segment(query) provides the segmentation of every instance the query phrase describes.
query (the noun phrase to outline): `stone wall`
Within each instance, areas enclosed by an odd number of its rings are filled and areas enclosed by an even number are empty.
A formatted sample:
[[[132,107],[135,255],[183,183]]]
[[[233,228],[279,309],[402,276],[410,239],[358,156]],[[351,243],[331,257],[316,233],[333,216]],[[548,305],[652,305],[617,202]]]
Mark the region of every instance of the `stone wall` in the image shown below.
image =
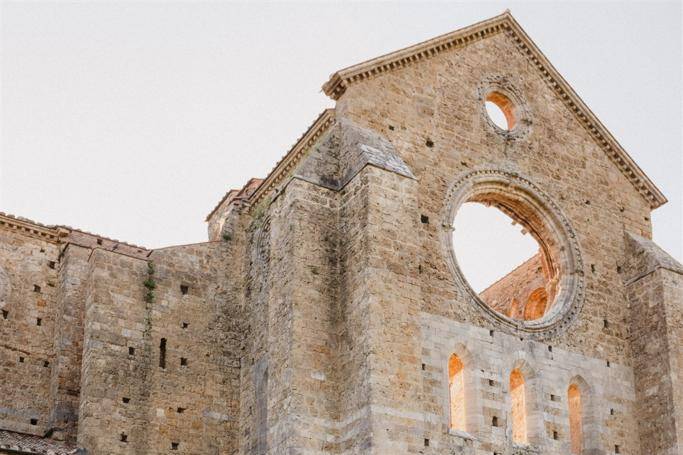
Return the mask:
[[[85,340],[83,356],[79,443],[97,453],[164,453],[169,450],[179,450],[189,453],[232,453],[235,447],[239,398],[239,329],[233,318],[237,308],[226,271],[231,248],[225,241],[155,250],[146,260],[96,249],[91,256],[85,314]]]
[[[608,156],[575,110],[570,110],[517,42],[501,30],[458,46],[370,74],[345,88],[334,110],[326,110],[265,181],[252,179],[240,191],[229,191],[208,217],[210,242],[150,250],[64,227],[50,227],[0,216],[0,281],[1,331],[0,428],[48,438],[75,440],[91,454],[184,453],[219,454],[567,454],[571,449],[570,421],[580,422],[584,454],[673,455],[681,450],[683,387],[676,373],[682,364],[681,267],[650,243],[650,203]],[[474,184],[469,175],[484,183],[479,198],[520,216],[553,255],[558,270],[573,279],[559,282],[561,304],[551,309],[562,316],[549,327],[538,321],[504,321],[486,308],[461,279],[448,244],[455,209]],[[516,101],[518,130],[502,131],[488,119],[483,103],[492,89],[509,91]],[[463,364],[464,428],[449,428],[448,361],[455,354]],[[539,267],[535,258],[485,293],[513,294],[509,280],[523,274],[523,283],[535,283]],[[512,443],[512,406],[526,413],[526,444]],[[524,379],[523,402],[511,398],[510,379],[513,369]],[[568,388],[579,390],[581,414],[569,416]],[[512,207],[513,197],[528,198]]]
[[[394,236],[419,239],[419,247],[415,250],[419,268],[420,308],[423,313],[488,330],[498,329],[468,300],[465,292],[455,286],[441,239],[443,226],[452,221],[445,219],[448,189],[461,176],[474,170],[497,169],[522,175],[543,189],[570,221],[577,236],[586,269],[585,303],[579,317],[564,333],[547,341],[555,348],[581,356],[596,364],[619,366],[611,372],[623,398],[633,387],[632,356],[626,330],[629,316],[624,309],[624,288],[616,267],[626,254],[623,230],[650,236],[649,208],[646,202],[608,158],[576,118],[556,96],[511,40],[501,33],[398,70],[386,72],[349,87],[337,102],[337,115],[387,138],[417,178],[417,205],[409,212],[412,220],[426,220],[415,227],[407,223]],[[494,129],[487,119],[483,105],[482,90],[491,80],[513,87],[523,100],[529,115],[526,134],[513,138]],[[636,422],[629,419],[612,419],[598,449],[611,452],[619,444],[621,453],[637,453]],[[423,402],[443,400],[441,392],[425,386],[422,397]],[[423,442],[423,438],[415,434],[402,447],[407,453]],[[412,356],[412,349],[385,348],[398,358]],[[382,434],[405,430],[405,423],[383,427]],[[397,388],[394,406],[400,410],[403,391]],[[622,398],[600,397],[603,403],[615,400],[625,407]],[[557,444],[547,453],[561,453],[561,445]],[[491,445],[497,440],[486,437]],[[610,412],[604,405],[600,412]],[[603,327],[606,319],[610,328]]]
[[[679,454],[683,445],[683,383],[679,375],[683,364],[683,306],[683,267],[649,240],[628,234],[627,239],[630,254],[623,270],[630,310],[630,335],[634,352],[634,367],[636,390],[636,413],[639,425],[641,453],[668,455]]]
[[[56,320],[57,295],[59,283],[58,268],[59,249],[52,236],[35,234],[18,229],[4,229],[0,226],[0,322],[0,428],[31,434],[43,434],[49,429],[51,377],[55,369],[55,358],[52,347],[55,331],[59,324]]]

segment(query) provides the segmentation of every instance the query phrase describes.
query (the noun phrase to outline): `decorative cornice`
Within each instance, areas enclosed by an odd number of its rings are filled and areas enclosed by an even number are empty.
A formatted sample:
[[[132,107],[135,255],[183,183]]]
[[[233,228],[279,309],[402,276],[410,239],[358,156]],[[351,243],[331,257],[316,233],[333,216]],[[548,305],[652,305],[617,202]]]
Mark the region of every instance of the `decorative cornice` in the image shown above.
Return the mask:
[[[27,219],[15,217],[11,215],[0,212],[0,228],[16,231],[28,236],[53,243],[59,243],[60,229],[55,226],[47,226]]]
[[[323,91],[334,100],[338,100],[344,93],[349,85],[371,78],[384,73],[405,67],[450,50],[463,47],[471,43],[502,32],[511,39],[539,72],[546,83],[565,104],[613,162],[621,171],[648,203],[652,210],[667,202],[666,198],[646,175],[558,72],[524,31],[510,13],[507,11],[502,14],[461,29],[335,72],[323,86]]]
[[[330,108],[323,111],[314,122],[276,165],[266,178],[248,199],[248,204],[253,208],[283,180],[286,176],[290,175],[292,171],[301,160],[322,135],[335,123],[335,110]]]
[[[96,239],[106,240],[114,250],[120,246],[124,246],[133,249],[141,250],[139,252],[149,252],[147,248],[133,244],[92,233],[68,226],[60,225],[46,225],[29,219],[0,212],[0,229],[4,229],[20,233],[24,235],[57,244],[69,243],[73,241],[74,234],[79,234],[83,237],[93,239],[94,244]],[[87,247],[92,248],[92,245],[83,245]]]

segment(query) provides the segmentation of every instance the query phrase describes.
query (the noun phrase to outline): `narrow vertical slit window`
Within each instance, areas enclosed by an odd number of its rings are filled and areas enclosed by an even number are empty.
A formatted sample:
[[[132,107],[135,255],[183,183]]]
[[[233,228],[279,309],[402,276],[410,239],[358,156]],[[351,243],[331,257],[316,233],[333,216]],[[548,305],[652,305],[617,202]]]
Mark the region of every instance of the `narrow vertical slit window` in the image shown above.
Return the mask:
[[[575,384],[571,384],[568,389],[569,425],[570,430],[571,450],[571,454],[579,455],[582,453],[583,441],[582,414],[581,393],[579,387]]]
[[[162,338],[160,342],[159,353],[159,367],[161,368],[165,368],[166,362],[166,339]]]
[[[466,417],[465,400],[464,377],[464,366],[458,355],[452,355],[449,360],[448,370],[449,372],[449,387],[450,409],[450,428],[455,430],[466,431],[465,425]]]
[[[513,442],[519,444],[525,444],[528,442],[527,437],[527,421],[526,408],[525,385],[525,380],[523,375],[519,369],[514,369],[510,375],[511,416]]]

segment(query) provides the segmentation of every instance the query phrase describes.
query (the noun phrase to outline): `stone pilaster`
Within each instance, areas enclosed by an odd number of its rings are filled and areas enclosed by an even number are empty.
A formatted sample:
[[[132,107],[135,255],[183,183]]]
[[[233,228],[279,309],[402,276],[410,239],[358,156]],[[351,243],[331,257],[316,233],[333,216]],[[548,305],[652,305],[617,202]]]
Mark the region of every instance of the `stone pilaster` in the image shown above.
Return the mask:
[[[683,267],[651,241],[644,238],[627,234],[628,256],[624,275],[632,323],[630,333],[634,357],[634,367],[636,398],[636,408],[638,417],[641,453],[656,455],[678,455],[683,447],[683,362]]]

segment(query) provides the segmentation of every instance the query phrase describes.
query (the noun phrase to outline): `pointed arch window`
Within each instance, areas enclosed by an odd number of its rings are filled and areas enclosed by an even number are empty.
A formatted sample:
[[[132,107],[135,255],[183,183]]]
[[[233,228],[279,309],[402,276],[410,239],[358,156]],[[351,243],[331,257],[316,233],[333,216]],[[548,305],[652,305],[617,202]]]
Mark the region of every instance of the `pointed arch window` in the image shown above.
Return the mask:
[[[450,357],[448,366],[449,382],[450,418],[450,428],[455,430],[466,431],[465,385],[464,374],[464,366],[462,360],[454,354]]]
[[[524,376],[520,370],[516,368],[511,372],[510,377],[511,414],[512,432],[513,442],[519,444],[525,444],[528,442],[527,433],[527,414],[526,405],[525,382]]]
[[[582,426],[583,414],[581,395],[581,392],[577,384],[570,384],[568,391],[569,423],[571,447],[571,453],[575,455],[579,455],[582,453],[583,443],[583,430]]]

